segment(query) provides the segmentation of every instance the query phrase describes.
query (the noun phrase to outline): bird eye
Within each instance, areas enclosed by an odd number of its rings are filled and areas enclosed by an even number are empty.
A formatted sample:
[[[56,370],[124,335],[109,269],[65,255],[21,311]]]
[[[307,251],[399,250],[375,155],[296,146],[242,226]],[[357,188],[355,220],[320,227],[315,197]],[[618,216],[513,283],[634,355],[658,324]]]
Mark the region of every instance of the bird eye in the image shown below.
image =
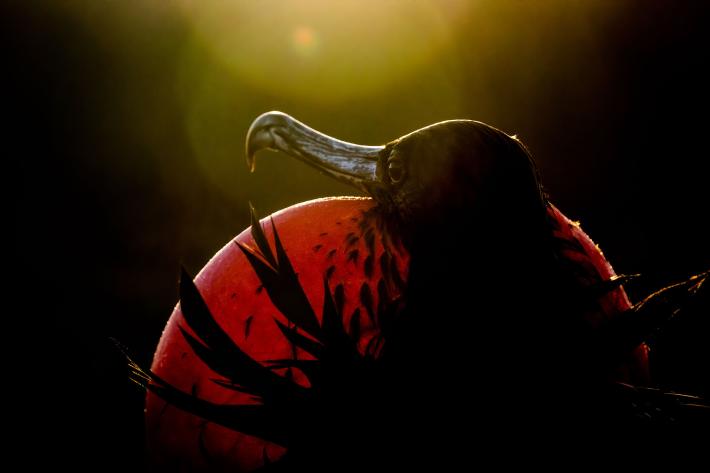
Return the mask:
[[[403,180],[405,172],[402,162],[398,159],[394,159],[389,161],[388,166],[388,172],[389,178],[392,184],[398,184]]]

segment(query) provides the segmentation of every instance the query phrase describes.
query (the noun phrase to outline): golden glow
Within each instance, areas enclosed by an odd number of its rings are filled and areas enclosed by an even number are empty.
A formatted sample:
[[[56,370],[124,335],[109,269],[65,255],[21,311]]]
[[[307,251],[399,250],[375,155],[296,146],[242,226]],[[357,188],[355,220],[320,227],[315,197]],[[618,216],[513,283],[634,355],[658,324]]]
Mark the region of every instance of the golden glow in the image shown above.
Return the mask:
[[[195,32],[207,48],[234,73],[254,87],[268,94],[316,103],[338,103],[369,95],[392,85],[429,65],[439,52],[451,42],[456,19],[462,11],[464,3],[456,1],[388,0],[262,0],[242,2],[228,1],[182,2],[185,18],[193,24]]]
[[[564,90],[574,103],[589,103],[584,91],[604,90],[610,78],[603,49],[608,28],[616,24],[624,2],[484,0],[148,0],[137,2],[99,2],[86,0],[57,3],[51,7],[69,14],[87,36],[87,43],[104,52],[116,78],[95,103],[107,117],[126,119],[155,158],[170,162],[172,154],[183,152],[181,139],[185,139],[197,171],[215,188],[236,203],[258,197],[274,209],[317,195],[341,194],[344,188],[304,166],[284,159],[264,160],[257,178],[248,175],[243,156],[244,133],[254,117],[267,110],[280,109],[329,134],[352,142],[377,145],[432,122],[454,118],[473,118],[494,124],[510,132],[519,132],[527,142],[525,123],[537,123],[545,110],[558,108],[557,90]],[[278,193],[263,189],[263,182],[279,182]]]
[[[292,38],[293,42],[293,46],[296,52],[304,56],[309,56],[315,53],[318,45],[318,40],[317,33],[311,28],[307,26],[297,26],[293,32]]]
[[[441,69],[439,55],[451,50],[454,32],[465,8],[465,3],[457,0],[324,0],[194,1],[180,0],[182,17],[191,25],[194,36],[182,53],[178,87],[182,102],[185,124],[196,162],[205,176],[227,194],[235,193],[235,182],[240,181],[240,192],[258,192],[249,190],[250,180],[237,179],[234,162],[244,158],[234,152],[242,149],[247,120],[268,109],[281,109],[299,116],[298,109],[347,107],[355,101],[367,100],[397,91],[399,85],[419,76],[423,84],[419,91],[424,95],[432,95],[431,88],[436,89],[435,103],[422,103],[421,113],[436,113],[441,119],[457,116],[461,93],[451,78],[457,74],[454,61],[446,71]],[[309,179],[311,170],[302,166],[292,166],[294,189],[281,189],[285,195],[297,192],[299,181]],[[345,135],[341,138],[373,144],[380,144],[369,134],[361,136]],[[413,120],[413,127],[425,124],[431,119]],[[384,141],[397,133],[390,130],[379,139]],[[270,162],[260,170],[268,173]],[[378,110],[383,117],[392,111]],[[234,101],[225,101],[225,96],[234,96]],[[329,133],[338,134],[336,129],[326,129]],[[244,124],[234,119],[245,117]]]

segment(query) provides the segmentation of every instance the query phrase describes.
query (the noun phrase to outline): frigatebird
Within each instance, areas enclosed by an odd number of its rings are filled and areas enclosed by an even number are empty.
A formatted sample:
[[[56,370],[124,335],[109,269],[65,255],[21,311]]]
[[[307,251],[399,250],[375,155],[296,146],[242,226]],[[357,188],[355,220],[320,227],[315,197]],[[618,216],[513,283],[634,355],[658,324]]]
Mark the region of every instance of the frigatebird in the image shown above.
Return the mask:
[[[318,320],[274,227],[274,252],[255,216],[252,228],[256,248],[239,245],[273,303],[293,327],[280,326],[284,337],[312,358],[255,361],[234,343],[216,322],[191,277],[184,272],[180,285],[181,307],[187,329],[181,332],[200,360],[224,378],[214,382],[255,397],[257,404],[222,406],[176,388],[164,379],[133,364],[135,379],[168,402],[209,421],[287,448],[287,453],[276,462],[264,461],[264,470],[320,471],[428,467],[439,470],[479,461],[500,449],[565,442],[602,430],[608,435],[631,432],[640,425],[708,419],[703,401],[619,382],[612,374],[617,366],[630,359],[653,331],[682,308],[698,311],[698,301],[707,300],[707,272],[666,288],[619,314],[607,314],[602,299],[622,287],[629,277],[604,278],[598,268],[604,258],[569,236],[568,224],[543,191],[534,161],[520,140],[484,123],[470,120],[447,120],[415,131],[382,146],[361,146],[331,138],[278,111],[258,116],[246,135],[247,164],[254,171],[256,153],[266,148],[295,157],[373,198],[377,205],[366,215],[388,240],[402,245],[411,256],[403,303],[377,309],[384,343],[375,350],[359,351],[355,327],[347,327],[325,276],[322,318]],[[274,372],[274,368],[300,369],[309,380],[308,388]]]

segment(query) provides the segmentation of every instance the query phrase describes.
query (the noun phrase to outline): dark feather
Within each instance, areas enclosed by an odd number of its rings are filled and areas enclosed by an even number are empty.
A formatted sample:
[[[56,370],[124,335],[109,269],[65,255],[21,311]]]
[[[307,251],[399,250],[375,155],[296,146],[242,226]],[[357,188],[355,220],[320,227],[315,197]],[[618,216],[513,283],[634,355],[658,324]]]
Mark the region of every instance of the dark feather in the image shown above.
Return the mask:
[[[627,311],[611,319],[596,332],[596,344],[602,360],[606,359],[610,363],[623,358],[623,355],[629,353],[642,342],[648,341],[652,334],[663,327],[674,317],[680,314],[687,306],[692,304],[696,296],[707,289],[706,281],[710,272],[705,272],[692,277],[682,282],[668,286],[650,295]]]
[[[616,275],[607,280],[595,284],[585,289],[588,297],[596,300],[613,291],[621,286],[639,278],[641,274],[632,274],[630,275]]]
[[[126,355],[130,371],[130,379],[146,389],[154,393],[170,404],[212,422],[243,433],[256,436],[263,439],[280,445],[287,446],[289,442],[288,432],[283,428],[279,412],[265,404],[243,405],[222,405],[203,400],[192,394],[186,393],[174,387],[151,371],[140,368],[130,357]]]
[[[275,319],[274,320],[278,327],[284,335],[294,346],[303,350],[315,357],[318,358],[322,356],[323,346],[318,342],[298,333],[296,328],[291,328]]]
[[[189,327],[203,343],[200,342],[183,330],[183,334],[198,356],[214,371],[226,377],[231,381],[252,393],[267,396],[290,397],[302,395],[299,387],[293,385],[281,377],[267,370],[241,350],[216,322],[191,278],[183,268],[180,283],[180,305],[183,316]]]
[[[270,247],[258,217],[254,208],[250,202],[249,206],[250,208],[251,230],[251,234],[261,254],[264,258],[273,268],[277,267],[276,260]]]

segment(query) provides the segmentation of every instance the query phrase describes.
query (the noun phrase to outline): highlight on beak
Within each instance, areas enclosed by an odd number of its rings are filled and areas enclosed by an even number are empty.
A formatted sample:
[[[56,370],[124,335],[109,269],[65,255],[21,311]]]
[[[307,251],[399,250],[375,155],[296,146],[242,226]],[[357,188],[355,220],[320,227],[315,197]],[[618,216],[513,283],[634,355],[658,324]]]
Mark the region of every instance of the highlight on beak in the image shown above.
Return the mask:
[[[246,158],[249,169],[253,172],[255,168],[255,156],[258,151],[265,149],[279,151],[296,158],[316,168],[334,178],[367,192],[368,184],[377,182],[377,166],[380,152],[386,147],[382,146],[367,146],[350,143],[328,136],[311,128],[283,112],[272,111],[263,114],[256,118],[249,128],[246,138]]]

